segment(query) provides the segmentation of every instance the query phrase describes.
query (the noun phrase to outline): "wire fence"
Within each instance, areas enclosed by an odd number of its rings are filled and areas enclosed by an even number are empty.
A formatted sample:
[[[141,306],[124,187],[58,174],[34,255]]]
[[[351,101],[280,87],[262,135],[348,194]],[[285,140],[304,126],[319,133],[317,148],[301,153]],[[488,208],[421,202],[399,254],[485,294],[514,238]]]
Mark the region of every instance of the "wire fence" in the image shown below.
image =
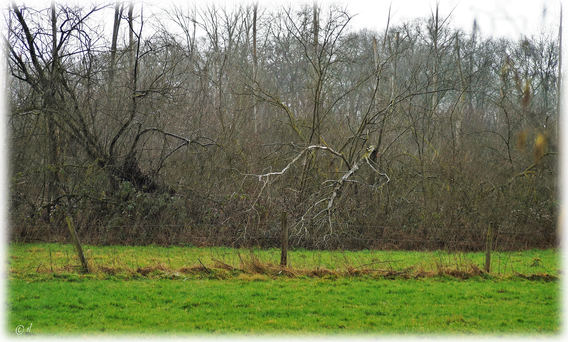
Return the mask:
[[[329,231],[322,232],[308,227],[299,228],[298,222],[289,222],[289,248],[359,250],[363,249],[386,250],[438,250],[479,251],[484,250],[487,243],[488,225],[483,224],[476,227],[464,227],[380,226],[374,225],[333,223]],[[242,224],[166,224],[162,225],[150,224],[119,225],[87,224],[77,223],[76,227],[80,240],[83,244],[100,245],[147,245],[152,244],[166,246],[180,245],[207,246],[278,248],[281,243],[281,224],[277,221],[271,221],[259,226],[252,227]],[[558,247],[559,243],[556,227],[545,226],[532,228],[502,229],[497,225],[491,229],[492,250],[505,251]],[[70,242],[70,234],[65,224],[34,225],[15,224],[10,228],[9,240],[16,242]]]

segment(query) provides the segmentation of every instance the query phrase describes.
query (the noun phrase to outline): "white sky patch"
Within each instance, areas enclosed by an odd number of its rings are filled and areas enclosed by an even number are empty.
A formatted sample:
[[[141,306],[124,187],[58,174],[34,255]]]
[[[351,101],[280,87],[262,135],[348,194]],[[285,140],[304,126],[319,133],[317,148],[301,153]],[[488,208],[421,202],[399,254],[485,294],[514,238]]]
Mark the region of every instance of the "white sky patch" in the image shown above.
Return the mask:
[[[522,36],[529,36],[539,33],[544,25],[556,33],[558,29],[560,8],[560,1],[544,0],[501,0],[495,1],[479,0],[475,1],[467,0],[402,0],[390,2],[386,1],[352,0],[346,2],[353,13],[359,13],[354,22],[355,27],[366,27],[382,31],[386,26],[389,8],[391,5],[391,24],[399,24],[418,18],[426,18],[435,13],[436,3],[439,3],[439,17],[444,18],[451,14],[450,22],[453,27],[463,28],[466,32],[471,33],[475,22],[479,31],[486,37],[492,36],[517,39]],[[323,3],[328,1],[319,0]]]
[[[525,36],[537,35],[545,27],[553,32],[557,32],[559,23],[560,1],[556,0],[402,0],[395,1],[374,0],[317,0],[318,4],[323,5],[331,3],[345,4],[350,14],[355,15],[351,23],[352,28],[356,30],[365,28],[383,32],[387,24],[389,6],[391,10],[391,25],[397,25],[419,18],[429,18],[435,11],[437,2],[439,6],[439,14],[442,19],[451,14],[450,24],[454,27],[463,28],[466,32],[471,33],[475,22],[479,31],[486,37],[492,36],[516,39]],[[159,1],[149,0],[145,3],[158,3],[163,6],[169,3],[175,4],[202,5],[213,2],[230,6],[234,4],[253,4],[254,0],[205,0],[191,1],[165,0]],[[280,5],[293,4],[312,4],[314,0],[258,0],[259,5],[274,8]]]
[[[551,32],[557,32],[559,23],[560,7],[561,1],[557,0],[398,0],[394,1],[378,0],[316,0],[318,4],[323,5],[333,3],[345,5],[350,13],[355,16],[351,23],[352,30],[367,29],[383,32],[386,27],[390,6],[391,10],[391,27],[420,18],[428,18],[434,14],[437,2],[439,6],[439,16],[444,19],[451,14],[450,25],[454,27],[459,27],[471,34],[474,24],[484,37],[511,38],[515,40],[523,36],[537,35],[545,28]],[[167,8],[172,5],[193,7],[195,4],[199,8],[211,3],[229,6],[240,4],[252,4],[256,0],[196,0],[192,1],[172,0],[134,0],[136,5],[144,4],[145,15],[149,14],[155,10],[159,12],[161,8]],[[279,5],[300,4],[313,4],[314,0],[257,0],[260,6],[275,10]],[[50,6],[51,0],[35,0],[19,1],[15,3],[37,8],[46,8]],[[57,3],[86,4],[113,4],[113,1],[94,1],[64,0]],[[112,25],[112,17],[108,16],[109,25]]]

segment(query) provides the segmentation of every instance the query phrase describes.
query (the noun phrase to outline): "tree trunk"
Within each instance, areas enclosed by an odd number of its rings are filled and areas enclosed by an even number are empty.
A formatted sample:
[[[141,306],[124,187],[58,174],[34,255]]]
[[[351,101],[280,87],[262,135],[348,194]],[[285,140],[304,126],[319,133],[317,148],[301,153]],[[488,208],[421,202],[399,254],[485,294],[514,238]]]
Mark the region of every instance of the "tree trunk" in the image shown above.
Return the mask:
[[[59,150],[59,132],[53,120],[53,116],[57,114],[58,110],[57,98],[57,81],[60,73],[59,68],[59,58],[57,44],[57,17],[56,13],[55,2],[52,1],[51,6],[52,52],[52,60],[51,73],[46,85],[44,101],[44,112],[46,116],[47,126],[46,132],[47,136],[48,159],[47,160],[47,191],[48,195],[47,202],[51,203],[58,195],[58,189],[60,181],[59,176],[60,161]]]
[[[253,4],[253,81],[255,89],[255,93],[258,89],[257,84],[256,86],[258,69],[257,44],[257,15],[258,3]],[[253,106],[253,115],[254,133],[257,134],[258,132],[258,127],[257,120],[258,122],[257,113],[257,107],[255,103]]]
[[[114,77],[116,66],[116,56],[118,33],[121,19],[123,8],[119,1],[116,1],[115,6],[115,12],[114,17],[112,38],[110,56],[110,60],[109,83],[109,94],[112,94],[112,90],[110,89],[114,83]]]

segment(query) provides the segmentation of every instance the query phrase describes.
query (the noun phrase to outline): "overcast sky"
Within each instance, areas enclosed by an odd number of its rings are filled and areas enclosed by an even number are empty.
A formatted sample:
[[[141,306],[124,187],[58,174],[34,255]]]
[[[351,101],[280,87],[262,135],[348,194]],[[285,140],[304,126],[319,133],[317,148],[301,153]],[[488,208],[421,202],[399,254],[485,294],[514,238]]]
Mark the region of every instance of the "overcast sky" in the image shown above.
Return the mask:
[[[451,13],[450,25],[463,28],[467,32],[471,32],[475,21],[478,29],[484,37],[504,37],[516,39],[522,36],[529,36],[538,34],[545,27],[556,35],[558,31],[561,0],[392,0],[316,0],[319,4],[334,3],[345,4],[351,14],[356,15],[352,22],[352,29],[369,28],[380,32],[385,29],[390,5],[391,7],[391,24],[395,25],[415,19],[429,17],[435,11],[436,3],[439,3],[439,15],[445,18]],[[201,3],[214,2],[229,5],[233,3],[252,3],[257,1],[263,6],[269,7],[281,4],[300,3],[312,4],[314,0],[196,0],[192,1],[170,0],[144,0],[146,4],[152,3],[161,6],[172,2],[177,4],[188,3]]]
[[[332,3],[339,3],[346,4],[351,14],[357,14],[352,23],[355,29],[364,27],[381,31],[386,27],[389,9],[391,5],[391,24],[396,24],[417,18],[424,18],[430,16],[439,2],[439,15],[446,17],[451,13],[451,21],[452,25],[461,27],[470,32],[475,20],[482,35],[486,37],[490,36],[516,38],[525,35],[539,34],[543,25],[554,32],[558,31],[560,7],[562,0],[392,0],[316,0],[319,4]],[[213,1],[219,3],[252,3],[256,0],[198,0],[194,1],[168,0],[145,0],[146,3],[163,4],[173,2],[178,4],[185,3],[204,3]],[[295,3],[313,3],[313,0],[257,0],[262,6],[273,6],[278,4]]]
[[[544,25],[552,32],[558,32],[560,6],[561,0],[392,0],[317,0],[321,5],[332,2],[346,4],[351,14],[357,14],[352,23],[353,29],[367,28],[382,31],[386,28],[389,8],[391,6],[391,23],[394,25],[417,18],[429,17],[433,12],[438,1],[440,16],[447,17],[451,12],[451,25],[461,27],[470,33],[475,20],[479,30],[484,37],[494,36],[499,37],[517,38],[523,35],[529,35],[538,34]],[[238,3],[253,3],[255,0],[135,0],[136,4],[142,2],[148,5],[167,6],[168,3],[185,4],[214,2],[227,4]],[[278,4],[295,3],[313,3],[313,0],[257,0],[263,6],[273,6]],[[30,6],[37,5],[41,7],[49,6],[50,0],[16,0],[17,3],[24,3]],[[85,1],[71,0],[71,2],[87,2]],[[97,0],[91,0],[98,3],[104,2]],[[60,3],[67,0],[59,0]]]
[[[434,10],[438,1],[440,15],[446,17],[451,13],[451,23],[455,26],[459,26],[470,32],[475,20],[481,33],[486,37],[491,36],[516,38],[525,35],[538,34],[544,24],[555,32],[558,31],[560,4],[560,0],[499,0],[495,1],[481,0],[400,0],[392,2],[391,17],[395,24],[415,18],[429,17]],[[381,30],[385,28],[390,1],[350,0],[346,2],[353,13],[358,13],[358,17],[354,21],[355,27],[364,26]],[[332,2],[327,0],[319,0],[323,2]]]

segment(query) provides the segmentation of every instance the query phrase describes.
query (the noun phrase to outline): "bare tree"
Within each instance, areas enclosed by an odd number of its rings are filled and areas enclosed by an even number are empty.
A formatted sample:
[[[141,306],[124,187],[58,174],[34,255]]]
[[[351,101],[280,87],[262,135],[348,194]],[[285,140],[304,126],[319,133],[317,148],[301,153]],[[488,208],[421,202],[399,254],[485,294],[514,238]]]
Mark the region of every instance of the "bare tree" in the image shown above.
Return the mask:
[[[114,1],[104,6],[55,4],[42,9],[10,4],[5,19],[4,43],[7,51],[12,211],[18,226],[30,225],[29,232],[57,233],[58,214],[73,213],[75,222],[97,222],[122,229],[90,232],[94,242],[112,235],[120,244],[147,241],[270,245],[267,241],[278,236],[276,220],[286,210],[294,245],[307,247],[398,248],[444,248],[462,243],[475,250],[477,238],[490,222],[497,235],[501,229],[541,233],[542,241],[523,241],[532,245],[553,241],[557,202],[555,182],[560,58],[557,37],[547,32],[517,40],[487,38],[452,27],[437,5],[430,15],[379,31],[351,29],[352,16],[346,7],[314,3],[276,7],[255,4],[174,6],[154,9],[154,17],[137,2]],[[94,18],[108,14],[112,23],[107,32]],[[50,221],[50,230],[38,229],[35,224]]]

